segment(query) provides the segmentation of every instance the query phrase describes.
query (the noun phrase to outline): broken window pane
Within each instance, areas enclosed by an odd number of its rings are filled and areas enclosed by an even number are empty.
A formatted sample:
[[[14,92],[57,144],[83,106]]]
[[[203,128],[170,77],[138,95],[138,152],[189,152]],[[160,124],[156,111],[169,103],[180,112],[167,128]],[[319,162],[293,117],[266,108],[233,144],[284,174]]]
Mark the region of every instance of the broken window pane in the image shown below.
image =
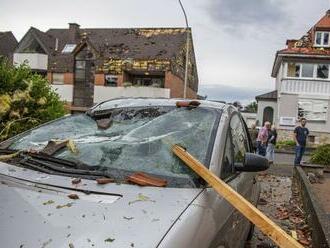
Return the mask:
[[[186,148],[188,152],[207,165],[209,153],[214,139],[215,124],[220,116],[219,110],[198,107],[190,110],[184,108],[166,107],[154,107],[140,108],[127,108],[115,109],[109,114],[110,128],[98,128],[96,121],[87,115],[76,115],[64,118],[34,130],[25,135],[20,136],[9,148],[18,149],[31,149],[40,150],[44,148],[49,140],[55,139],[59,140],[72,139],[76,145],[79,153],[74,154],[66,149],[59,150],[54,156],[78,162],[82,162],[90,166],[96,167],[102,170],[116,171],[121,170],[122,174],[141,171],[168,178],[180,178],[186,180],[191,187],[198,177],[171,152],[171,145],[178,144]]]
[[[321,64],[317,66],[317,78],[327,79],[329,75],[329,65],[323,65]]]
[[[288,63],[288,67],[287,76],[290,77],[299,77],[300,73],[300,64],[290,63]]]
[[[328,101],[324,100],[303,99],[302,99],[300,99],[298,103],[298,117],[304,117],[308,120],[317,121],[326,121],[327,117]]]
[[[301,75],[302,77],[311,78],[313,77],[314,69],[314,64],[302,64],[302,70]]]

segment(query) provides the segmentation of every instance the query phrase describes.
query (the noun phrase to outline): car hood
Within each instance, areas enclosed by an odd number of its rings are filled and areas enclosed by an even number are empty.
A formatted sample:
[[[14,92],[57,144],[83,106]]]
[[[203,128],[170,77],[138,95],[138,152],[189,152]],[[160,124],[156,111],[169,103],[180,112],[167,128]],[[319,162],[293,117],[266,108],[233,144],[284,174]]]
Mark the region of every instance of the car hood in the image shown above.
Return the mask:
[[[0,238],[2,247],[103,247],[156,247],[182,213],[203,189],[186,189],[143,187],[125,184],[117,184],[97,185],[94,180],[83,180],[77,185],[73,185],[70,177],[66,177],[46,174],[0,162]],[[68,194],[78,194],[79,199],[69,199]]]

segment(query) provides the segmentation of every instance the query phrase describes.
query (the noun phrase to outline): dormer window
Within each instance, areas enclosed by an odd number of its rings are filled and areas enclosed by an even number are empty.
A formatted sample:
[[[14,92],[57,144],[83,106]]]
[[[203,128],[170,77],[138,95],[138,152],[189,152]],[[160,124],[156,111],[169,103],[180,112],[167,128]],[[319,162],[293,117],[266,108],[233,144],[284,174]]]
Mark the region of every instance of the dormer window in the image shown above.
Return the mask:
[[[316,32],[315,35],[315,46],[320,47],[329,47],[330,43],[329,45],[329,32]]]
[[[63,54],[68,53],[70,53],[75,49],[76,45],[77,44],[66,44],[62,51]]]

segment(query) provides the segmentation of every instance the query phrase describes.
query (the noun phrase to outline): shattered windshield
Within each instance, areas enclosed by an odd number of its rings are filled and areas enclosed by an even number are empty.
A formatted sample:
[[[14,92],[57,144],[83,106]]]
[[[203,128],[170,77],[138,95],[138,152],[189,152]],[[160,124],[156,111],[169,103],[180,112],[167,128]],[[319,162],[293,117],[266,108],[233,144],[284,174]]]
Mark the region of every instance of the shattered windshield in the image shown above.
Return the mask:
[[[178,144],[186,148],[188,152],[204,163],[208,164],[208,154],[213,145],[215,125],[220,117],[219,111],[215,109],[198,107],[193,109],[169,107],[131,107],[111,110],[100,117],[83,114],[70,116],[38,128],[22,136],[18,136],[10,146],[11,149],[22,150],[43,150],[50,140],[72,140],[76,146],[77,152],[73,152],[66,148],[58,150],[53,156],[64,159],[83,163],[101,170],[120,170],[128,172],[144,172],[167,178],[180,178],[186,180],[186,184],[196,186],[197,176],[172,153],[171,145]]]

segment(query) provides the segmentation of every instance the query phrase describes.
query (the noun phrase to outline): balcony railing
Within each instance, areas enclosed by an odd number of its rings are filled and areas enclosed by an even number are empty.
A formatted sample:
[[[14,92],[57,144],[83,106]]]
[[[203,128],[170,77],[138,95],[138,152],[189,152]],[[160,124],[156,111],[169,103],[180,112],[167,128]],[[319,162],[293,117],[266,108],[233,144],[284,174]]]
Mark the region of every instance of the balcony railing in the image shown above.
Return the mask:
[[[114,87],[98,86],[94,86],[94,103],[99,103],[106,100],[123,97],[142,97],[163,98],[170,98],[170,89],[165,88],[143,87]],[[59,95],[61,99],[67,102],[73,102],[73,96],[74,86],[65,84],[61,85],[56,85],[52,84],[51,86]]]
[[[26,62],[31,68],[31,69],[38,70],[42,70],[46,71],[47,70],[48,60],[48,55],[44,54],[36,53],[15,53],[14,52],[13,61],[15,65],[20,65]]]
[[[303,94],[316,95],[324,95],[329,96],[330,94],[330,81],[320,80],[312,80],[292,79],[282,79],[281,84],[281,93]]]

